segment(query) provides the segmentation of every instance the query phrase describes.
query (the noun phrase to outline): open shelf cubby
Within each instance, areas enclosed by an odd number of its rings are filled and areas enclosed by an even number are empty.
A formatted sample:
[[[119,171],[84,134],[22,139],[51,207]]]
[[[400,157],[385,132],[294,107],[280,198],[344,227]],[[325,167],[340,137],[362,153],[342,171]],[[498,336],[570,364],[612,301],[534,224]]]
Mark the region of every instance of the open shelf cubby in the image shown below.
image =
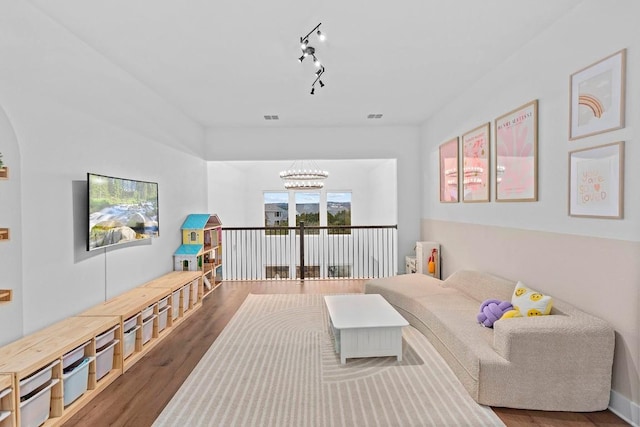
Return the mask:
[[[10,233],[9,228],[0,228],[0,241],[2,241],[9,240],[10,236]]]
[[[8,179],[9,177],[9,171],[8,167],[4,166],[6,167],[0,168],[0,179]]]

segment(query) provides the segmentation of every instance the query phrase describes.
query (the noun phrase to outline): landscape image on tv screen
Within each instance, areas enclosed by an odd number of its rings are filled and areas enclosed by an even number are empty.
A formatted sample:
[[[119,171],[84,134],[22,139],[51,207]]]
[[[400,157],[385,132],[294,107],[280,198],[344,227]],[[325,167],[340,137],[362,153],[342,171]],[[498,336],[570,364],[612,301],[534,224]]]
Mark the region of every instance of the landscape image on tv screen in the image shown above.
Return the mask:
[[[159,236],[158,193],[158,183],[111,177],[88,173],[88,207],[89,225],[87,247],[89,251],[100,248]]]

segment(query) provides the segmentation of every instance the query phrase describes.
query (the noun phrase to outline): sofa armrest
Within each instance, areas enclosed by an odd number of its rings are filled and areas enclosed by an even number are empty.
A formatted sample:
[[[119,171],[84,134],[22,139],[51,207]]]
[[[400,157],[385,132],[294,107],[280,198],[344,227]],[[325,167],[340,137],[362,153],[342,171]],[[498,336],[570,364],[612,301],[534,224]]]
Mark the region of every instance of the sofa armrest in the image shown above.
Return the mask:
[[[510,362],[527,366],[536,365],[540,368],[559,370],[573,366],[580,366],[580,370],[597,369],[602,369],[610,375],[613,359],[615,336],[613,328],[605,321],[585,313],[577,315],[566,315],[562,314],[545,316],[502,319],[494,323],[494,336],[493,347],[500,355]]]

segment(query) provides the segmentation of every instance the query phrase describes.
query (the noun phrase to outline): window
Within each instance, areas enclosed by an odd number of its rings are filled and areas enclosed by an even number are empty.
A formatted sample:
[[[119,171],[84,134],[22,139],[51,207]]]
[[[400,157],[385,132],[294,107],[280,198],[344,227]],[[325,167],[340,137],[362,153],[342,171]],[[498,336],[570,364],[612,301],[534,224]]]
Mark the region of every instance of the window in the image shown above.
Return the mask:
[[[351,192],[327,192],[327,226],[351,226]],[[329,234],[350,234],[350,229],[333,228],[335,229],[329,229]]]
[[[288,222],[289,206],[288,202],[289,196],[287,192],[264,192],[264,207],[265,227],[288,227]],[[288,234],[288,230],[267,230],[266,235],[284,235]]]
[[[266,271],[265,271],[267,279],[289,279],[289,266],[266,266]]]
[[[191,242],[193,242],[197,241],[197,236],[196,232],[191,232],[190,234],[190,238]]]
[[[296,214],[296,226],[300,226],[300,222],[304,222],[305,226],[320,226],[320,193],[316,192],[295,192]],[[318,230],[309,230],[308,234],[318,234]]]
[[[309,279],[310,278],[320,278],[320,266],[316,265],[313,265],[309,266],[305,265],[305,278]],[[296,266],[296,278],[301,278],[300,271],[300,266]]]
[[[349,265],[330,265],[328,268],[328,277],[331,278],[338,278],[351,277],[351,266]]]

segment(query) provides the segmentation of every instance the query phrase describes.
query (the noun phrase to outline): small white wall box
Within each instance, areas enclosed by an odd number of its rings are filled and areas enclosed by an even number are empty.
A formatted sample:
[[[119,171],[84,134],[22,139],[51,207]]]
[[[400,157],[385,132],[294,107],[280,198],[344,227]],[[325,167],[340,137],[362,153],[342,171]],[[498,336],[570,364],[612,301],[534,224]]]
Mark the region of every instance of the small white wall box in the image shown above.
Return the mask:
[[[101,349],[107,345],[109,345],[115,338],[115,333],[119,326],[114,326],[114,327],[107,331],[97,336],[96,337],[96,343],[95,345],[97,350]]]
[[[94,358],[95,357],[86,357],[63,370],[63,403],[65,407],[69,405],[87,391],[88,383],[89,365]]]
[[[51,389],[61,380],[57,379],[50,379],[46,381],[38,388],[30,394],[28,392],[25,396],[21,396],[20,412],[21,427],[37,427],[41,425],[49,418],[51,401]]]
[[[416,242],[416,271],[420,273],[441,279],[441,273],[440,264],[441,260],[440,253],[440,244],[436,242],[426,241]],[[434,256],[433,263],[434,268],[433,272],[429,272],[429,260]]]
[[[107,345],[98,349],[96,353],[96,380],[98,381],[111,371],[113,367],[114,355],[115,346],[118,344],[119,340],[115,339],[111,343],[107,343]]]

